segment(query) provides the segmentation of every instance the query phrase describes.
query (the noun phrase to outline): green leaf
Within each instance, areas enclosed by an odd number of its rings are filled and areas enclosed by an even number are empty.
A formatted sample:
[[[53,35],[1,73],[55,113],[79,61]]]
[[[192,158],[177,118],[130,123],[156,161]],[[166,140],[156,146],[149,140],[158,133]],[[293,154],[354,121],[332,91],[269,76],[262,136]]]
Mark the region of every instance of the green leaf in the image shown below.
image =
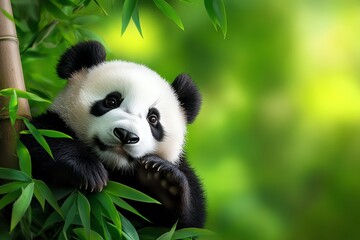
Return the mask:
[[[177,224],[177,222],[176,222],[169,231],[163,234],[155,240],[171,240],[174,234]]]
[[[107,227],[107,226],[104,221],[103,216],[102,208],[100,202],[96,199],[95,195],[91,195],[89,199],[91,206],[91,214],[94,220],[93,219],[92,225],[96,226],[97,223],[98,229],[96,230],[102,230],[102,237],[103,235],[105,239],[108,240],[112,239]],[[118,234],[118,231],[116,231],[116,234]]]
[[[170,5],[164,0],[153,0],[158,9],[160,9],[164,14],[166,16],[174,22],[180,29],[184,30],[184,27],[182,22],[180,18],[177,14],[173,7]]]
[[[104,213],[108,214],[107,215],[112,221],[115,225],[121,235],[121,230],[122,228],[119,214],[114,205],[111,199],[107,193],[103,191],[104,192],[99,193],[95,195],[96,199],[98,200],[105,211]]]
[[[0,199],[0,210],[4,208],[6,206],[12,202],[13,202],[19,197],[20,193],[20,191],[13,191],[8,193]]]
[[[30,204],[33,195],[34,189],[34,184],[32,181],[28,186],[24,188],[21,194],[18,199],[14,202],[12,211],[10,228],[10,232],[14,229],[24,215]]]
[[[37,199],[43,211],[45,210],[45,198],[41,192],[36,184],[35,183],[34,194],[35,198]]]
[[[204,2],[205,8],[215,28],[217,31],[217,27],[219,23],[213,7],[213,1],[215,0],[204,0]]]
[[[42,3],[49,12],[54,18],[66,21],[68,18],[68,16],[60,9],[53,3],[52,2],[47,0],[48,1],[42,1]]]
[[[102,6],[97,0],[94,0],[94,1],[96,4],[101,10],[104,14],[104,15],[108,16],[108,14],[104,8]]]
[[[90,235],[88,235],[86,229],[82,228],[76,228],[72,230],[80,240],[103,240],[103,238],[96,232],[92,230],[90,230]]]
[[[72,137],[64,133],[58,131],[45,129],[37,129],[40,133],[42,135],[46,137],[57,138],[67,138],[72,139]],[[31,134],[31,132],[27,130],[24,130],[19,133],[21,134]]]
[[[32,48],[35,48],[43,42],[50,34],[55,28],[59,21],[55,20],[54,20],[43,28],[41,30],[37,35],[34,41],[31,45]]]
[[[124,216],[120,214],[121,216],[121,221],[123,229],[123,235],[124,235],[126,239],[131,240],[139,240],[139,237],[137,232],[135,228],[128,219]]]
[[[124,33],[129,23],[135,9],[137,2],[136,0],[125,0],[123,5],[122,14],[122,23],[121,36]]]
[[[211,231],[206,229],[194,228],[184,228],[175,231],[172,237],[172,239],[182,239],[189,238],[207,236],[212,235],[215,233]]]
[[[66,236],[66,232],[68,228],[73,222],[74,219],[77,212],[76,210],[77,208],[76,200],[73,205],[70,208],[66,215],[64,224],[63,229],[64,230],[62,230],[65,236]]]
[[[62,218],[64,216],[62,211],[57,202],[56,199],[53,194],[49,188],[43,181],[39,180],[34,180],[35,184],[35,188],[38,190],[41,195],[55,210]]]
[[[222,30],[224,38],[226,37],[227,31],[227,20],[225,4],[224,4],[223,0],[204,0],[204,4],[207,12],[210,17],[215,28],[216,30],[218,25]]]
[[[25,173],[21,171],[13,169],[7,168],[1,168],[0,166],[0,179],[13,180],[23,181],[27,182],[31,181],[31,178]]]
[[[10,13],[5,10],[6,9],[1,8],[0,10],[6,18],[7,18],[11,21],[15,23],[15,19],[14,18]]]
[[[31,93],[17,89],[11,88],[8,88],[0,90],[0,95],[5,96],[9,96],[13,95],[13,90],[15,90],[18,97],[19,98],[24,98],[35,101],[42,102],[51,103],[50,101],[42,98],[32,93]]]
[[[15,191],[22,188],[23,187],[28,184],[27,182],[15,181],[14,182],[6,183],[7,184],[0,185],[0,194],[3,194]]]
[[[139,13],[138,4],[139,6],[138,1],[132,15],[132,19],[136,27],[142,38],[143,38],[143,35],[140,22]]]
[[[80,192],[78,192],[77,202],[78,210],[79,215],[84,228],[87,236],[88,237],[87,239],[91,238],[90,237],[90,204],[87,198]]]
[[[30,154],[28,150],[22,142],[18,139],[17,141],[16,150],[19,161],[20,170],[24,172],[29,176],[31,176],[32,168]]]
[[[122,208],[130,212],[131,212],[149,222],[150,222],[149,220],[142,215],[134,208],[122,199],[116,196],[110,195],[111,198],[114,203],[115,204],[121,208]]]
[[[55,211],[53,212],[52,212],[46,220],[42,227],[41,232],[42,232],[49,227],[53,226],[55,224],[63,221],[63,218]]]
[[[137,190],[117,182],[109,181],[107,185],[104,190],[106,192],[112,195],[120,197],[137,201],[150,203],[154,203],[161,204],[156,200]]]
[[[75,192],[72,192],[71,195],[68,196],[64,202],[61,207],[61,212],[65,214],[63,215],[67,215],[67,214],[69,211],[71,207],[74,203],[76,199],[76,195]]]
[[[28,129],[36,140],[43,148],[52,158],[54,158],[52,154],[51,150],[48,144],[45,139],[41,134],[29,121],[30,120],[24,119],[24,122]]]
[[[13,90],[13,93],[10,98],[9,103],[9,114],[11,125],[14,126],[17,116],[18,104],[17,95],[15,90]]]
[[[120,232],[115,225],[108,222],[107,221],[105,225],[108,230],[109,233],[113,240],[114,239],[125,239],[122,237],[124,232]]]

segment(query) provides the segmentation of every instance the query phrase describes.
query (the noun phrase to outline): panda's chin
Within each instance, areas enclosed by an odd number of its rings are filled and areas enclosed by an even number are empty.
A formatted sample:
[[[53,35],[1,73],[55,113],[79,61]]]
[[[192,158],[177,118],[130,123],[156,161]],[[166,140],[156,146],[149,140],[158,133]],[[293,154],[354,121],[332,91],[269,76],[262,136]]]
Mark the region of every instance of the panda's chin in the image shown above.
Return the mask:
[[[94,138],[94,143],[96,147],[96,153],[104,164],[108,167],[114,169],[129,169],[134,164],[135,160],[134,158],[127,153],[121,145],[111,146],[109,146],[104,143],[97,137]]]

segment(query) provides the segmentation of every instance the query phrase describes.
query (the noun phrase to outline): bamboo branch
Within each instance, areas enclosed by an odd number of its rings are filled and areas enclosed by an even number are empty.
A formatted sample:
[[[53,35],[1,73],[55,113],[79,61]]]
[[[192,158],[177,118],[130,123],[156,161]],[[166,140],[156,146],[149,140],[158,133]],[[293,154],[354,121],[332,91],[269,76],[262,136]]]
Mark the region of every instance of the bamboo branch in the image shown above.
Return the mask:
[[[10,0],[0,0],[0,9],[2,10],[0,13],[0,89],[9,88],[16,88],[22,90],[26,90],[25,87],[19,49],[19,44],[16,32],[15,23],[8,17],[3,14],[3,11],[7,12],[10,16],[13,16]],[[0,96],[0,167],[6,167],[17,168],[18,162],[16,159],[15,149],[16,145],[16,135],[23,127],[23,123],[18,119],[15,125],[15,132],[12,128],[9,119],[8,111],[3,107],[6,107],[8,103],[8,99]],[[31,117],[27,99],[19,99],[18,104],[18,115],[28,118]]]

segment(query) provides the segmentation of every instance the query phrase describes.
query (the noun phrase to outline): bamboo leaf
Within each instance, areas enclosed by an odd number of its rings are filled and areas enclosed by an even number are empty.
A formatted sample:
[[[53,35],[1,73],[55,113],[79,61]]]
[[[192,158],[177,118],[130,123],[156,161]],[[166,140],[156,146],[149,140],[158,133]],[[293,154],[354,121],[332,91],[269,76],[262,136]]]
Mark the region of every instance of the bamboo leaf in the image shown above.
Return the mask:
[[[108,13],[106,11],[98,1],[99,0],[94,0],[94,1],[96,4],[101,10],[104,14],[104,15],[108,16]]]
[[[54,225],[56,223],[62,222],[63,220],[61,216],[55,211],[53,212],[52,212],[46,220],[42,227],[41,232],[42,232],[49,227]]]
[[[43,181],[39,180],[34,180],[35,184],[35,188],[38,190],[41,195],[55,210],[62,218],[64,216],[62,211],[57,202],[55,197],[49,188]]]
[[[124,33],[129,23],[135,9],[137,2],[136,0],[125,0],[123,5],[122,16],[122,23],[121,36]]]
[[[19,191],[13,191],[8,193],[0,199],[0,210],[4,208],[6,206],[12,202],[13,202],[19,197],[20,193]]]
[[[131,212],[149,222],[150,222],[149,220],[142,215],[134,208],[122,199],[118,197],[111,195],[110,196],[111,198],[114,203],[115,204],[119,207]]]
[[[29,183],[20,181],[15,181],[13,182],[7,183],[0,186],[0,194],[3,194],[16,191],[16,190],[20,189]]]
[[[103,235],[106,240],[112,239],[112,238],[108,230],[107,226],[104,221],[103,216],[102,208],[100,202],[93,196],[90,197],[91,210],[91,214],[94,218],[92,219],[95,219],[95,223],[99,223],[98,224],[98,230],[102,229],[102,237]],[[97,219],[97,222],[96,221]],[[117,232],[118,234],[118,231]]]
[[[31,181],[31,178],[25,173],[21,171],[13,169],[5,168],[0,168],[0,179],[13,180],[15,180],[27,182]]]
[[[132,15],[132,19],[136,27],[142,38],[143,38],[143,35],[140,22],[139,14],[138,3],[137,3],[133,13]]]
[[[42,102],[51,103],[51,101],[44,99],[32,93],[31,93],[17,89],[11,88],[8,88],[0,90],[0,95],[3,96],[10,96],[13,94],[13,90],[15,90],[18,97],[19,98],[24,98],[35,101]]]
[[[72,137],[64,133],[58,131],[45,129],[37,129],[41,135],[42,135],[46,137],[57,138],[67,138],[72,139]],[[32,133],[28,130],[24,130],[19,133],[21,134],[30,134]]]
[[[105,226],[107,229],[109,233],[113,240],[114,239],[124,239],[122,236],[124,235],[125,239],[127,237],[125,236],[124,232],[120,232],[115,225],[108,222],[106,222]]]
[[[137,201],[150,203],[154,203],[161,204],[156,200],[137,190],[117,182],[109,181],[107,185],[104,190],[105,192],[110,194],[116,196],[120,197]]]
[[[29,176],[31,176],[32,168],[30,154],[28,150],[22,142],[18,139],[17,141],[16,150],[19,161],[20,170],[24,172]]]
[[[55,20],[53,21],[47,25],[42,29],[41,30],[37,35],[34,41],[31,46],[33,48],[35,48],[43,42],[50,34],[55,28],[59,21]]]
[[[62,20],[67,20],[68,18],[68,16],[60,9],[53,3],[52,2],[47,0],[48,1],[42,1],[42,2],[44,6],[47,10],[54,18]]]
[[[78,212],[86,234],[88,240],[90,237],[91,230],[90,227],[90,204],[87,198],[80,192],[78,192],[77,203],[78,208]]]
[[[10,13],[5,10],[6,9],[1,8],[0,10],[4,16],[10,20],[11,21],[15,23],[15,19],[14,18]]]
[[[76,200],[73,205],[70,208],[67,214],[66,215],[64,224],[62,232],[63,232],[65,237],[67,236],[66,232],[68,228],[73,222],[74,219],[77,212],[76,210],[77,206]]]
[[[95,240],[103,240],[103,238],[96,232],[92,230],[90,230],[90,234],[88,236],[86,229],[84,228],[77,228],[73,229],[73,231],[80,240],[90,240],[88,239]]]
[[[110,197],[104,191],[95,195],[96,198],[100,203],[105,212],[109,217],[115,225],[121,235],[121,228],[122,230],[121,222],[119,214],[114,205]]]
[[[174,234],[177,224],[177,222],[176,222],[169,231],[163,234],[155,240],[171,240]]]
[[[174,22],[180,29],[184,30],[184,27],[182,22],[180,18],[177,14],[173,7],[170,5],[164,0],[153,0],[158,9],[160,9],[163,13],[166,16]]]
[[[12,211],[10,228],[10,232],[14,229],[24,215],[30,204],[33,195],[34,189],[34,183],[32,182],[30,183],[29,183],[27,187],[24,188],[21,194],[17,200],[14,203]]]
[[[137,232],[135,228],[129,220],[124,216],[120,214],[121,216],[121,221],[123,229],[123,233],[125,237],[129,240],[139,240],[139,237]]]
[[[24,119],[24,122],[28,129],[36,140],[43,148],[52,158],[54,158],[52,154],[51,150],[48,144],[45,139],[41,134],[29,121],[30,120]]]
[[[199,237],[212,235],[215,233],[211,231],[206,229],[194,228],[184,228],[175,231],[172,237],[172,239],[181,239]]]
[[[10,98],[9,103],[9,114],[11,125],[14,126],[17,116],[18,104],[17,95],[15,90],[13,90],[13,93]]]
[[[216,30],[217,30],[218,25],[220,27],[223,33],[224,38],[226,37],[227,31],[227,20],[225,4],[224,4],[223,0],[204,0],[204,4],[207,12]]]
[[[34,191],[34,195],[35,197],[38,201],[44,212],[45,206],[45,198],[41,192],[38,186],[36,185],[38,184],[35,184]]]

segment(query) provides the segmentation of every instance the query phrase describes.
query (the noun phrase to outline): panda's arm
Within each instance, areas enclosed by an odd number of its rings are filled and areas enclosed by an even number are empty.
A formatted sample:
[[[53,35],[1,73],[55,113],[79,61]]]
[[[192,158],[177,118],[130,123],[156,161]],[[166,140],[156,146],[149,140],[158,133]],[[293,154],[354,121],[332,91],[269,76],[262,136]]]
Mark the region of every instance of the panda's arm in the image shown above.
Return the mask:
[[[91,154],[79,140],[63,138],[46,138],[52,152],[54,159],[52,158],[34,138],[32,135],[22,135],[20,139],[28,149],[31,156],[33,175],[34,178],[42,180],[49,184],[64,186],[71,186],[91,190],[100,191],[106,184],[108,179],[107,172],[101,162]],[[65,126],[62,120],[50,113],[44,115],[39,118],[35,118],[32,122],[38,129],[50,129],[64,132],[70,135],[72,134]]]
[[[205,203],[204,196],[200,182],[194,171],[190,168],[184,156],[180,160],[179,165],[175,165],[154,155],[145,157],[140,165],[138,172],[139,184],[139,189],[160,201],[163,204],[150,207],[141,205],[139,211],[145,215],[157,225],[172,226],[178,219],[178,227],[203,227],[205,219]]]

